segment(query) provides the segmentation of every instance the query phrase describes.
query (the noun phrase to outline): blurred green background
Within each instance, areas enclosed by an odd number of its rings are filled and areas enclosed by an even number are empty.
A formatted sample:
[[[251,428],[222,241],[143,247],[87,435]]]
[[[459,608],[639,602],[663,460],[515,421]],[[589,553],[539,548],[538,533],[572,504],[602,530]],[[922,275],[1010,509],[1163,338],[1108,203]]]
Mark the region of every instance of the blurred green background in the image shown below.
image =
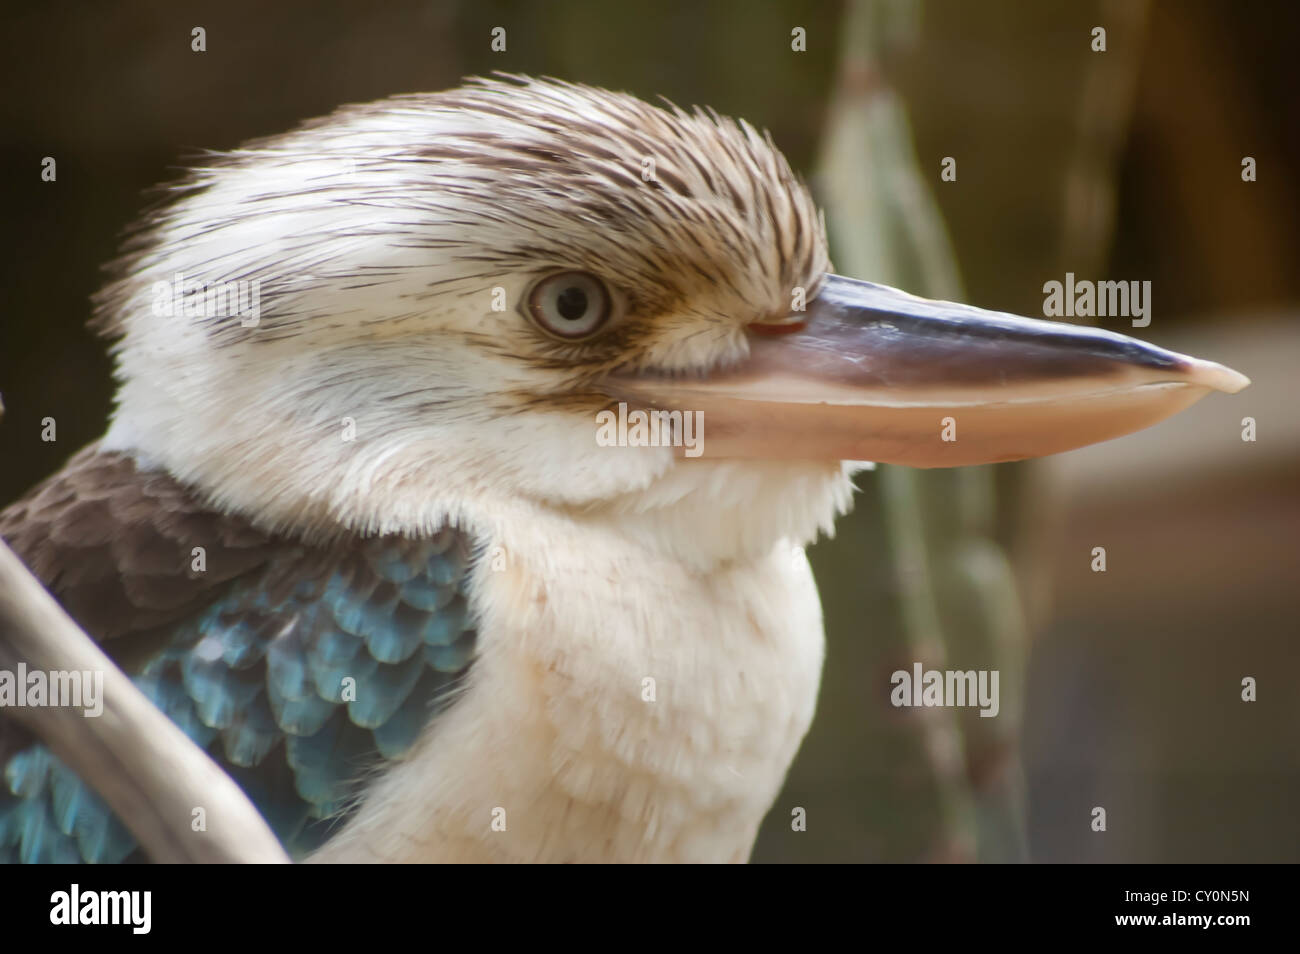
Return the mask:
[[[827,612],[828,656],[817,719],[757,844],[755,861],[1300,861],[1300,586],[1300,423],[1296,417],[1300,354],[1300,91],[1294,64],[1300,5],[1222,0],[1045,3],[1026,0],[847,3],[327,2],[290,2],[138,3],[11,7],[3,14],[4,312],[0,324],[0,505],[8,504],[103,430],[113,391],[105,346],[84,329],[89,298],[149,186],[173,178],[188,155],[279,131],[345,103],[441,88],[492,70],[550,75],[713,108],[765,126],[826,204],[836,264],[843,272],[1000,310],[1041,316],[1044,282],[1065,277],[1152,281],[1154,322],[1144,330],[1107,318],[1101,325],[1227,363],[1255,379],[1242,396],[1211,398],[1151,431],[1037,463],[924,474],[887,468],[861,475],[857,510],[811,552]],[[951,711],[889,708],[889,673],[915,662],[1002,671],[1003,715],[986,721]],[[58,182],[40,181],[41,157],[57,157]],[[1107,547],[1108,572],[1090,572],[1093,546]],[[1258,702],[1239,700],[1244,676],[1259,680]],[[941,158],[957,159],[957,181],[939,181]],[[190,51],[192,27],[207,29],[207,52]],[[1244,416],[1258,420],[1258,442],[1240,440]],[[58,441],[40,441],[42,418],[56,418]],[[1242,157],[1256,158],[1258,181],[1241,181]],[[1107,808],[1107,832],[1091,830],[1093,806]],[[506,28],[507,51],[489,49],[495,26]],[[791,831],[792,808],[806,809],[807,831]],[[1095,26],[1106,28],[1107,51],[1091,50]],[[807,51],[791,50],[793,28],[805,28]]]

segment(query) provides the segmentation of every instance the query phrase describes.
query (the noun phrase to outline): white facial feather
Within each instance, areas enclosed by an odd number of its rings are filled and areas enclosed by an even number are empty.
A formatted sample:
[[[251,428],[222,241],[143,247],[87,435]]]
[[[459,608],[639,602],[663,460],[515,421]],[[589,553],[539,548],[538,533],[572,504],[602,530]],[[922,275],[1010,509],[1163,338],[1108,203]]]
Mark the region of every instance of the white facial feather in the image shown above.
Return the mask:
[[[839,464],[681,461],[669,448],[599,447],[593,406],[572,399],[595,375],[619,366],[683,373],[700,372],[744,358],[746,323],[787,311],[795,285],[812,292],[829,267],[820,215],[778,151],[750,127],[710,115],[655,108],[631,97],[557,82],[478,81],[461,89],[350,107],[288,133],[212,158],[142,229],[115,282],[98,297],[99,323],[117,340],[118,408],[104,446],[127,451],[200,487],[215,502],[276,527],[313,532],[421,532],[451,520],[475,523],[526,505],[618,520],[648,544],[704,565],[766,551],[778,539],[808,540],[848,504],[849,478]],[[519,305],[537,277],[566,268],[592,271],[615,289],[622,308],[603,353],[550,340],[532,325]],[[164,317],[154,314],[157,283],[172,283],[179,272],[191,283],[260,282],[260,316],[255,326],[243,327],[238,316]],[[504,290],[505,311],[493,310],[495,289]]]

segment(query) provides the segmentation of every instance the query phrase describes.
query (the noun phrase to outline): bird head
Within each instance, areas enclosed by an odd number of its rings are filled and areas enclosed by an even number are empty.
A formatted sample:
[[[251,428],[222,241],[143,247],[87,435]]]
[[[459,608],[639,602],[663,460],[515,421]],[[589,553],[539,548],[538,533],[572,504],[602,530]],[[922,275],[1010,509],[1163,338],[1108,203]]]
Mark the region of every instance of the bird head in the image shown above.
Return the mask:
[[[206,158],[141,224],[97,304],[97,322],[115,340],[119,402],[105,446],[126,450],[197,485],[215,502],[285,527],[414,533],[456,516],[465,498],[563,509],[582,515],[612,512],[682,536],[726,528],[720,556],[826,526],[847,502],[852,459],[939,467],[1020,458],[1079,446],[1149,425],[1214,388],[1231,391],[1246,383],[1236,372],[1106,332],[981,312],[831,275],[823,222],[807,190],[769,139],[744,123],[563,82],[502,78],[432,95],[407,95],[347,108],[288,133]],[[629,414],[676,411],[651,445],[622,426]],[[955,417],[956,440],[945,439],[942,420]]]

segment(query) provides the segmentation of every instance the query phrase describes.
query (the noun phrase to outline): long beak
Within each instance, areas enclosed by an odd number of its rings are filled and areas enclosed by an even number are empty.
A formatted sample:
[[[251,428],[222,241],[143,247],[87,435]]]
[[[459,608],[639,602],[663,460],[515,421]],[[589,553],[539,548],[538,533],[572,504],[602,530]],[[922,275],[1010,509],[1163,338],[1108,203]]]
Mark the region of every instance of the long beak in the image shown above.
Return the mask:
[[[611,397],[650,409],[700,413],[702,457],[796,458],[866,460],[922,467],[945,467],[1022,459],[1065,451],[1143,429],[1189,406],[1212,389],[1234,394],[1250,383],[1248,378],[1222,365],[1182,355],[1113,332],[985,311],[960,304],[926,300],[892,288],[830,275],[806,311],[781,324],[752,325],[750,357],[741,364],[697,379],[616,374],[602,387]]]

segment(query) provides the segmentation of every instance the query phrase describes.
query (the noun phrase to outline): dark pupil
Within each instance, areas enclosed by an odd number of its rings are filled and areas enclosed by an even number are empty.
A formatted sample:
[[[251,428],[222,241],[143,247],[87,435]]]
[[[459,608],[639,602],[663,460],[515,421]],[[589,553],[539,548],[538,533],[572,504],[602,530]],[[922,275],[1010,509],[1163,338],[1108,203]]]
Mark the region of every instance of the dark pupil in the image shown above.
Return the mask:
[[[588,298],[586,293],[582,288],[575,286],[570,286],[560,293],[557,299],[557,307],[560,314],[566,320],[575,321],[581,318],[586,314],[588,307]]]

